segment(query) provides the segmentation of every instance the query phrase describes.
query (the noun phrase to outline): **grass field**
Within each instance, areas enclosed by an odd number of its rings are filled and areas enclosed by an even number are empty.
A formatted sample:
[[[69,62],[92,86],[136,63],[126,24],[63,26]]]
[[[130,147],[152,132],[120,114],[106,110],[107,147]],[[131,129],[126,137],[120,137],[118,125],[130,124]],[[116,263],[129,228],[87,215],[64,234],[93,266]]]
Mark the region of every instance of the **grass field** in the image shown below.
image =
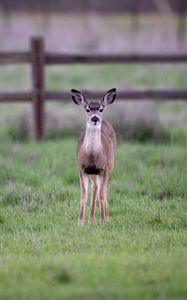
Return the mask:
[[[84,229],[77,225],[79,209],[79,191],[78,172],[75,161],[76,137],[63,136],[37,144],[25,139],[19,138],[17,122],[26,106],[1,104],[0,125],[0,300],[61,299],[187,299],[187,150],[187,110],[186,103],[155,103],[147,110],[149,103],[143,106],[152,121],[158,113],[158,120],[170,136],[159,143],[148,139],[146,143],[128,142],[121,139],[118,144],[115,168],[110,181],[108,195],[110,218],[109,224],[101,225],[99,221],[99,211],[97,207],[97,222],[93,225],[88,224],[89,202],[86,210],[87,220]],[[186,66],[115,66],[56,67],[47,70],[47,87],[52,89],[89,88],[99,88],[106,89],[114,87],[121,88],[134,86],[145,87],[158,87],[185,88],[187,83]],[[24,67],[2,67],[0,71],[0,90],[30,89],[29,70]],[[53,111],[63,110],[61,127],[69,120],[74,131],[79,120],[84,120],[78,108],[69,105],[55,104]],[[126,111],[127,107],[120,104],[114,104],[110,111],[117,109]],[[140,106],[137,102],[130,107],[134,115]],[[113,123],[117,117],[113,117]],[[52,107],[47,105],[48,110]]]
[[[65,139],[60,142],[45,142],[41,144],[31,144],[7,143],[1,144],[0,167],[0,299],[186,299],[187,293],[187,195],[187,151],[181,146],[159,146],[151,144],[144,145],[124,143],[118,145],[116,160],[116,166],[109,187],[109,199],[110,221],[107,225],[100,225],[97,209],[97,222],[93,226],[87,223],[83,229],[76,224],[79,210],[79,195],[78,174],[75,164],[75,139]]]

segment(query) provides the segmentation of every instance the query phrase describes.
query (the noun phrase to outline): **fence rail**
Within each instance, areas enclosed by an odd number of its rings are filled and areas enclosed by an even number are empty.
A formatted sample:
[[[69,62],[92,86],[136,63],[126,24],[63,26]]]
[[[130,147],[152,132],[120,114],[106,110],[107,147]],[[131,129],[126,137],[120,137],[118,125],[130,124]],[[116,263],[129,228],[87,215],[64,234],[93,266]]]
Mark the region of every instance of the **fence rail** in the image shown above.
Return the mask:
[[[118,100],[128,99],[129,100],[151,100],[149,99],[155,100],[157,99],[163,101],[179,101],[187,99],[187,89],[180,90],[160,89],[155,90],[147,89],[136,89],[132,90],[118,90],[117,92]],[[31,102],[33,98],[33,92],[14,92],[12,93],[0,93],[0,103],[7,102]],[[70,92],[62,91],[44,91],[44,97],[46,101],[68,101],[71,97]],[[82,91],[88,99],[100,99],[103,95],[105,91],[99,90],[95,91],[87,90],[82,90]]]
[[[44,41],[42,37],[31,38],[30,51],[19,52],[15,51],[0,52],[0,65],[11,64],[30,64],[32,72],[32,91],[24,92],[19,91],[17,92],[0,92],[0,102],[33,102],[35,131],[35,140],[41,140],[44,134],[44,108],[45,100],[49,101],[56,100],[64,101],[70,99],[70,93],[66,91],[45,91],[45,65],[66,64],[100,64],[108,63],[106,64],[120,63],[129,64],[153,63],[151,64],[160,63],[168,63],[172,64],[177,63],[187,63],[187,53],[180,54],[176,53],[171,54],[124,54],[116,55],[104,54],[100,55],[64,54],[45,52]],[[123,100],[129,99],[138,100],[147,99],[167,101],[172,100],[187,100],[187,89],[178,89],[174,90],[170,89],[138,89],[134,89],[118,90],[118,99]],[[104,91],[95,90],[93,91],[83,91],[88,98],[102,98]]]
[[[162,54],[121,54],[117,54],[112,55],[108,54],[90,54],[92,55],[86,54],[69,54],[55,53],[46,52],[44,55],[44,62],[46,65],[61,64],[98,64],[111,63],[109,64],[116,63],[128,63],[132,64],[143,63],[168,63],[172,64],[177,63],[183,63],[187,62],[187,54],[170,53]],[[32,61],[31,53],[28,51],[23,52],[13,51],[6,51],[8,52],[0,51],[0,64],[20,64],[31,63]]]
[[[46,53],[45,58],[45,63],[50,65],[53,64],[91,64],[118,63],[128,63],[132,64],[143,63],[182,63],[187,61],[187,55],[185,54],[179,55],[181,54],[125,54],[111,55],[107,54],[87,55],[89,54],[81,55],[71,54],[73,55],[63,54],[58,54]]]

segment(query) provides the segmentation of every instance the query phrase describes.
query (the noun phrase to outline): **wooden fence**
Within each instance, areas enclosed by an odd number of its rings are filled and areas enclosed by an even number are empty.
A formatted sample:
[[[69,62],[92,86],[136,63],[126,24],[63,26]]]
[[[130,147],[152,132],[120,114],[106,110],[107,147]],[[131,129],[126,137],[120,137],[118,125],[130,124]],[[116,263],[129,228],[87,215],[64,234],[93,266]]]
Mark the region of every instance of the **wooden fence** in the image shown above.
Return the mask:
[[[29,101],[33,103],[35,131],[35,140],[41,140],[44,134],[44,108],[45,100],[70,100],[71,96],[69,91],[45,91],[45,65],[66,64],[101,64],[124,63],[124,64],[131,63],[135,64],[144,63],[144,64],[151,63],[187,63],[187,54],[138,54],[110,55],[95,55],[57,54],[45,52],[44,41],[42,37],[32,37],[30,44],[30,51],[22,52],[0,52],[0,64],[24,64],[28,63],[31,65],[32,73],[32,91],[26,92],[0,92],[0,102],[27,102]],[[119,100],[130,100],[128,99],[139,100],[143,99],[178,100],[187,100],[187,89],[179,89],[175,90],[169,89],[135,89],[131,90],[119,90],[117,94]],[[103,96],[104,91],[93,90],[95,91],[83,91],[88,98],[99,98]]]

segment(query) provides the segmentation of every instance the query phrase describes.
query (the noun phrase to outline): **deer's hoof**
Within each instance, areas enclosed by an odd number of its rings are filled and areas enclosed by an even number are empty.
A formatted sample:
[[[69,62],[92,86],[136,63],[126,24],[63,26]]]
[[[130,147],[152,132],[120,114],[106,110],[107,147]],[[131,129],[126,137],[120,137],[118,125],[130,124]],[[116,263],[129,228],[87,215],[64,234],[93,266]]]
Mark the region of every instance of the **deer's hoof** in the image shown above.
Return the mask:
[[[78,220],[78,225],[83,226],[84,226],[84,220]]]
[[[102,219],[100,220],[101,224],[106,224],[108,222],[108,218],[104,219]]]
[[[94,219],[92,218],[90,218],[90,224],[94,224]]]

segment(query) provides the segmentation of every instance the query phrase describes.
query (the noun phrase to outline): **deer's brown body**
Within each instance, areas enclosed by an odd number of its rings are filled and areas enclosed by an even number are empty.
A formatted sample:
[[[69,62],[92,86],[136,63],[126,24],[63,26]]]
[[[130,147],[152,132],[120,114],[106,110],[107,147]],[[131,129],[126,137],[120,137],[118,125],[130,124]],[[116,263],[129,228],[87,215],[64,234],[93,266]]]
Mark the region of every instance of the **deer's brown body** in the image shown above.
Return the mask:
[[[76,90],[72,90],[72,98],[75,103],[82,106],[87,113],[87,123],[85,131],[81,135],[78,142],[77,153],[77,157],[79,168],[80,185],[81,191],[80,208],[79,223],[83,225],[85,217],[85,209],[88,191],[88,183],[90,178],[92,184],[91,197],[90,222],[93,223],[95,218],[95,209],[97,198],[100,205],[101,221],[106,222],[108,218],[107,203],[107,186],[108,180],[113,168],[116,144],[116,137],[115,132],[110,123],[105,120],[102,120],[102,113],[105,107],[113,102],[117,91],[113,89],[108,91],[101,102],[87,102],[82,94]]]
[[[80,170],[85,173],[91,175],[102,175],[106,170],[108,174],[110,174],[113,168],[114,162],[114,157],[116,145],[116,136],[113,128],[109,122],[105,120],[102,120],[101,129],[100,141],[96,140],[99,145],[97,150],[94,149],[94,144],[92,148],[88,149],[88,152],[85,148],[86,130],[81,135],[79,139],[77,150],[77,158]]]

